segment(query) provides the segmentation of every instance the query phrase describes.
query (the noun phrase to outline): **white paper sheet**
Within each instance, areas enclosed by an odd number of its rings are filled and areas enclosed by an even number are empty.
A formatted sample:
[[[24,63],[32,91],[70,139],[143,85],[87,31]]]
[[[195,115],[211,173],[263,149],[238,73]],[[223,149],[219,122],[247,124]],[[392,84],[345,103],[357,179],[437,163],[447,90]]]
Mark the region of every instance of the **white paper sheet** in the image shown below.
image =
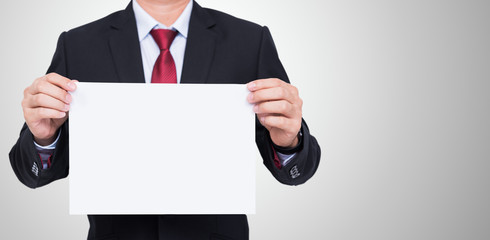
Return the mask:
[[[255,214],[255,163],[257,151],[255,144],[255,120],[251,105],[245,100],[248,93],[245,85],[193,84],[138,84],[116,83],[78,83],[77,90],[72,93],[73,99],[69,115],[70,174],[69,178],[70,194],[70,214]]]

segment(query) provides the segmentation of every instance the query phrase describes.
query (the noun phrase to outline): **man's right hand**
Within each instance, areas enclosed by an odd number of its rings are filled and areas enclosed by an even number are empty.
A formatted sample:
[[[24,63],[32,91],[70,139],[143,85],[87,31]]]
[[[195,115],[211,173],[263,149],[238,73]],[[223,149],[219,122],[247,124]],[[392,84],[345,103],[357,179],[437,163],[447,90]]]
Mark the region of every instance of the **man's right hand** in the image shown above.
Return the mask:
[[[55,73],[51,73],[37,79],[28,87],[24,91],[24,97],[22,101],[22,105],[25,121],[33,135],[35,142],[43,146],[51,144],[56,138],[56,134],[58,129],[66,120],[68,116],[67,114],[72,100],[71,95],[67,92],[76,90],[75,80],[71,80]]]

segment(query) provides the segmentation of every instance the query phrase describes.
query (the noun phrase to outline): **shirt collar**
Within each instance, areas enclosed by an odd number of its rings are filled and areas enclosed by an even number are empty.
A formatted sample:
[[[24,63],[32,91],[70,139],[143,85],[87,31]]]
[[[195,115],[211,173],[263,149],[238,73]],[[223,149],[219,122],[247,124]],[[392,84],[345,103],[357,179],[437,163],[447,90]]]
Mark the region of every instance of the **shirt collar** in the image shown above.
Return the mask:
[[[190,19],[193,6],[193,0],[190,1],[182,13],[176,21],[172,25],[168,27],[162,24],[157,21],[152,17],[138,4],[136,0],[133,0],[132,3],[136,21],[137,29],[140,42],[147,37],[152,29],[155,28],[170,29],[174,29],[185,38],[187,38]]]

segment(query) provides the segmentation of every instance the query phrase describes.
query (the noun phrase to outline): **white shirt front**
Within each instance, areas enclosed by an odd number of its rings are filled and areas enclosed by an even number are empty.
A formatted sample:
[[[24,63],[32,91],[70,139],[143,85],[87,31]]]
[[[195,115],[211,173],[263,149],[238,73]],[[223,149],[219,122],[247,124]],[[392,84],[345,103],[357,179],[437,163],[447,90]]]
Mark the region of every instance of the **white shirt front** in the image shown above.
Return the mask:
[[[170,47],[170,51],[175,62],[177,77],[177,83],[180,83],[182,72],[185,51],[191,14],[193,6],[193,1],[191,0],[177,20],[170,26],[166,26],[160,23],[152,17],[140,6],[136,0],[133,0],[132,3],[135,16],[139,40],[140,42],[141,51],[145,80],[146,83],[151,83],[151,79],[154,65],[160,53],[160,49],[149,32],[153,29],[166,29],[173,30],[178,32]]]

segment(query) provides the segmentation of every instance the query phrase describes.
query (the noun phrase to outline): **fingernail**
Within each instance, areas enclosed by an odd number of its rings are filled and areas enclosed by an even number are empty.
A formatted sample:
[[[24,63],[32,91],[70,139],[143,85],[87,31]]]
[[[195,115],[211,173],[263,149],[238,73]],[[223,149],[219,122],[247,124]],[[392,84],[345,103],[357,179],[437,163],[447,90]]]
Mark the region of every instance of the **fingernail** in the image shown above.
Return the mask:
[[[64,110],[67,111],[68,111],[70,107],[70,105],[66,104],[65,103]]]
[[[247,87],[248,87],[249,90],[254,90],[256,86],[257,85],[253,82],[252,82],[250,83],[249,83]]]
[[[251,93],[247,96],[247,100],[250,102],[252,102],[253,98],[253,94]]]
[[[72,98],[70,94],[67,94],[66,98],[66,102],[69,103],[72,101]]]
[[[258,113],[258,109],[259,109],[258,105],[256,105],[253,107],[253,111],[256,113]]]
[[[62,118],[66,116],[66,113],[64,112],[60,112],[60,117]]]
[[[74,90],[75,88],[75,84],[71,82],[70,81],[67,85],[70,90]]]

